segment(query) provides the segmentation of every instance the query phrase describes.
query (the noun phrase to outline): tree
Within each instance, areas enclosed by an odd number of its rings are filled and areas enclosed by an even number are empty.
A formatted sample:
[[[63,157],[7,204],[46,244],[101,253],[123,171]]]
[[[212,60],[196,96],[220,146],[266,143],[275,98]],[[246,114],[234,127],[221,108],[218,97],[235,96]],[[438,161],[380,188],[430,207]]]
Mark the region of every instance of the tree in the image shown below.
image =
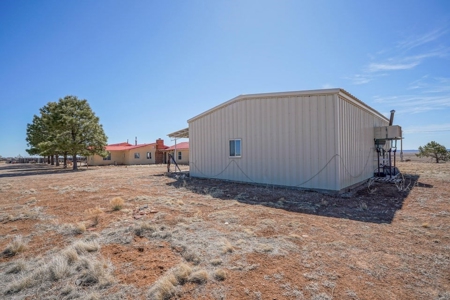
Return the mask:
[[[421,145],[419,148],[419,153],[415,156],[422,157],[430,157],[435,159],[438,164],[440,160],[444,161],[447,161],[450,157],[450,153],[446,148],[445,146],[439,144],[434,141],[430,142],[422,147]]]
[[[73,155],[73,169],[77,171],[77,155],[89,155],[98,154],[102,156],[106,156],[105,148],[107,139],[102,126],[99,122],[99,118],[94,113],[86,100],[80,100],[75,96],[67,96],[57,102],[51,102],[39,110],[42,116],[33,118],[33,123],[27,125],[27,141],[30,147],[27,151],[29,153],[45,155],[64,154],[66,167],[67,154]]]

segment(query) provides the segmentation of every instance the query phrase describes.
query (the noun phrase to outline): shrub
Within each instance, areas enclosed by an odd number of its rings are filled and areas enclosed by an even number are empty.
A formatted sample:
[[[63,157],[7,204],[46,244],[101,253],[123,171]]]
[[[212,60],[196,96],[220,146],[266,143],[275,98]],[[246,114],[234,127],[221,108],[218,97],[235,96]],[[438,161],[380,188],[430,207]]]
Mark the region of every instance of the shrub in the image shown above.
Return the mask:
[[[110,200],[110,204],[113,211],[117,211],[122,209],[124,205],[124,200],[120,197],[114,197],[114,198]]]

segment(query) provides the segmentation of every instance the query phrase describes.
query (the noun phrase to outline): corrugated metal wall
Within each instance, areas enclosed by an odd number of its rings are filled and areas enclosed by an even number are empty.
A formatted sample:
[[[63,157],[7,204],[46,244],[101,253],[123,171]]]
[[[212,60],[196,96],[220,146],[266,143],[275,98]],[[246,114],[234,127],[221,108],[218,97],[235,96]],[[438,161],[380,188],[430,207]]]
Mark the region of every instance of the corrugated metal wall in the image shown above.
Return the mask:
[[[339,106],[337,94],[326,94],[309,96],[289,96],[241,99],[201,117],[191,120],[189,124],[190,148],[190,170],[191,176],[223,179],[317,189],[338,190],[342,186],[338,178],[340,161],[339,157],[338,128],[337,124]],[[229,158],[229,139],[242,139],[242,158]]]
[[[340,189],[342,189],[372,177],[377,165],[377,154],[374,143],[374,127],[383,126],[388,125],[388,121],[354,104],[345,97],[339,96],[339,105],[337,110],[339,121],[339,143],[340,165],[339,175]]]

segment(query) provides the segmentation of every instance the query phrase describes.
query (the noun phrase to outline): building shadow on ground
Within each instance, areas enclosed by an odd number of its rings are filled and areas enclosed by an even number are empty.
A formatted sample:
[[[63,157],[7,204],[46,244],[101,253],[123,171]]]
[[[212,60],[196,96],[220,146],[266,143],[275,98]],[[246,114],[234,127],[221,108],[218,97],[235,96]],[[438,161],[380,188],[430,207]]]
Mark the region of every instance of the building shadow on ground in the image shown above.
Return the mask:
[[[176,179],[167,185],[177,188],[184,188],[192,192],[224,200],[233,200],[252,205],[261,205],[293,212],[311,214],[321,216],[347,219],[364,222],[377,223],[391,223],[397,211],[401,209],[406,198],[413,188],[433,188],[433,186],[419,181],[419,175],[404,174],[404,180],[401,184],[373,181],[368,181],[356,188],[341,194],[335,194],[279,187],[248,184],[212,179],[191,178],[185,174],[172,174],[166,175]]]
[[[72,173],[74,172],[71,167],[64,169],[62,165],[58,166],[53,166],[46,164],[2,164],[0,167],[0,178],[11,177],[29,176],[38,175],[44,175],[59,174]],[[78,171],[84,171],[89,170],[84,167],[79,167]]]

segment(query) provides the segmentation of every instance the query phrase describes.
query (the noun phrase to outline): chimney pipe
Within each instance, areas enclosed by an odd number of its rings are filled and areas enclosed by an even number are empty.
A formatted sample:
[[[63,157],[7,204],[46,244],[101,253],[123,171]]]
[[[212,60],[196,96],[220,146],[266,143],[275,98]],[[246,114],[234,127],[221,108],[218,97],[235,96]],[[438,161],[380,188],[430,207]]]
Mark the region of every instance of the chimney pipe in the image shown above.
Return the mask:
[[[137,144],[137,137],[135,137],[135,147]]]
[[[391,110],[390,113],[391,113],[390,115],[389,126],[392,126],[393,124],[394,117],[395,111],[396,110]]]

